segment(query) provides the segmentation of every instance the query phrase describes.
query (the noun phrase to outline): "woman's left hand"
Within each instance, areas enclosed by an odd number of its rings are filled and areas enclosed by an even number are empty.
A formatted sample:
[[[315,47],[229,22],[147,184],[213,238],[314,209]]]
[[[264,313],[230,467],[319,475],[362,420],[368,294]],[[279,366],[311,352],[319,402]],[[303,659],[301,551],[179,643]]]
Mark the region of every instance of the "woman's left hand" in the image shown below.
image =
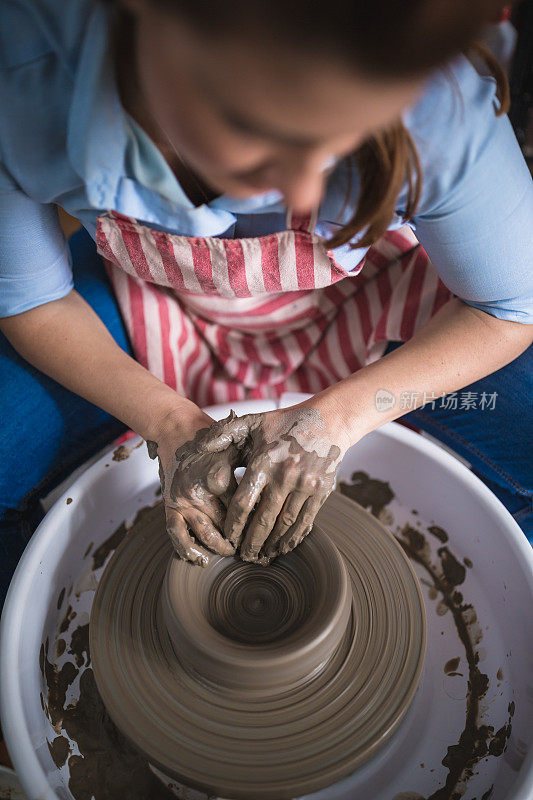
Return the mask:
[[[239,548],[243,560],[267,564],[276,556],[294,549],[311,530],[317,513],[333,488],[336,470],[350,443],[345,432],[328,418],[327,423],[319,409],[300,404],[300,406],[263,413],[246,415],[238,419],[238,433],[233,442],[243,451],[242,463],[246,464],[246,471],[228,506],[223,536]]]

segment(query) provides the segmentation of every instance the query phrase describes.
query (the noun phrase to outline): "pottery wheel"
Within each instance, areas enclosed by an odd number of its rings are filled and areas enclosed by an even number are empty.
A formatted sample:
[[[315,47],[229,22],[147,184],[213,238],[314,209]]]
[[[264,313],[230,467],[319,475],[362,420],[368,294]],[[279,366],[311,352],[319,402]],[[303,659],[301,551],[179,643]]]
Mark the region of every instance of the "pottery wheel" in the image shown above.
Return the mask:
[[[334,491],[320,512],[312,532],[297,549],[265,568],[216,555],[204,570],[173,557],[160,504],[134,525],[106,567],[93,602],[90,629],[90,649],[97,685],[110,716],[123,733],[165,774],[190,786],[233,800],[284,800],[320,790],[346,776],[370,758],[396,730],[417,689],[425,655],[426,623],[420,585],[408,560],[389,530],[354,502]]]

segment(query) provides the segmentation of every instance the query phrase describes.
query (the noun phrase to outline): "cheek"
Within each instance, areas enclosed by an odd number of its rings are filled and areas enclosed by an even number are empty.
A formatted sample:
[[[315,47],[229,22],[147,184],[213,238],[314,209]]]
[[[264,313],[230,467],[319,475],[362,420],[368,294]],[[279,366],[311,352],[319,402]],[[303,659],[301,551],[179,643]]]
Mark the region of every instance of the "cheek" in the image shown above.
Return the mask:
[[[147,101],[148,109],[157,125],[164,130],[176,148],[193,166],[219,174],[250,169],[271,156],[268,145],[232,133],[219,119],[211,106],[202,100],[187,73],[185,66],[180,70],[168,68],[160,49],[154,46],[155,37],[148,27],[139,41],[139,78],[143,94]]]
[[[176,110],[171,125],[176,146],[183,149],[183,153],[192,161],[219,173],[241,171],[251,169],[270,156],[268,147],[242,138],[228,131],[210,110],[198,104],[191,103],[184,114]]]

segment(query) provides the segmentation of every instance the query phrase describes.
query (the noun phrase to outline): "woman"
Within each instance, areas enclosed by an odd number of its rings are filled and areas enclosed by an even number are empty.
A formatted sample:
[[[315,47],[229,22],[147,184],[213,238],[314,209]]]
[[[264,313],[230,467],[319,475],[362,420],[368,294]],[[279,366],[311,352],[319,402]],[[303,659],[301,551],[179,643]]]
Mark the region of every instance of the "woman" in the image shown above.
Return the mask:
[[[458,57],[496,10],[489,2],[411,0],[398,18],[388,0],[366,4],[337,0],[324,9],[309,3],[239,2],[220,4],[183,0],[124,0],[118,5],[76,0],[66,9],[55,0],[10,0],[0,24],[2,43],[0,148],[1,176],[2,330],[21,359],[138,432],[159,457],[168,529],[179,555],[202,564],[209,549],[264,563],[299,544],[332,486],[336,468],[346,449],[376,427],[430,400],[474,386],[489,396],[482,379],[514,362],[502,383],[522,391],[530,379],[526,350],[532,341],[533,192],[529,175],[505,114],[504,79],[491,77],[482,50]],[[494,457],[489,426],[478,423],[474,445],[454,430],[454,414],[429,422],[462,445],[513,512],[531,517],[531,470],[523,440],[532,430],[529,408],[514,421],[515,400],[498,415],[498,455]],[[80,219],[105,260],[137,361],[121,349],[73,285],[68,251],[58,225],[55,202]],[[37,415],[20,425],[24,405],[11,409],[5,455],[36,450],[36,436],[49,456],[23,479],[10,466],[8,508],[66,456],[58,434],[42,435]],[[198,406],[249,397],[278,397],[286,390],[305,390],[314,396],[294,408],[213,422]],[[108,423],[64,393],[57,403],[60,425],[73,414],[79,453]],[[23,366],[13,352],[5,351],[14,386]],[[237,463],[248,467],[237,489],[232,472]],[[95,281],[97,260],[90,249],[88,272]],[[38,376],[47,400],[56,390]],[[115,317],[119,343],[128,347]],[[8,521],[4,540],[14,536]]]

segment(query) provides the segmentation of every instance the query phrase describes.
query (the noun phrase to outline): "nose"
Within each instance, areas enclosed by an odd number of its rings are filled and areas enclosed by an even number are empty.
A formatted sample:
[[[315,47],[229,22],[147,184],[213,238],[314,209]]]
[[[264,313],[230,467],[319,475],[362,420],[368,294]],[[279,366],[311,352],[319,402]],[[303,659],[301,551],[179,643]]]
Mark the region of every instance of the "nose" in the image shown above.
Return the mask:
[[[323,153],[310,152],[301,154],[296,158],[293,152],[290,157],[279,164],[276,176],[276,188],[283,194],[286,204],[299,213],[308,213],[318,206],[322,198],[326,176],[325,170],[330,165]]]

